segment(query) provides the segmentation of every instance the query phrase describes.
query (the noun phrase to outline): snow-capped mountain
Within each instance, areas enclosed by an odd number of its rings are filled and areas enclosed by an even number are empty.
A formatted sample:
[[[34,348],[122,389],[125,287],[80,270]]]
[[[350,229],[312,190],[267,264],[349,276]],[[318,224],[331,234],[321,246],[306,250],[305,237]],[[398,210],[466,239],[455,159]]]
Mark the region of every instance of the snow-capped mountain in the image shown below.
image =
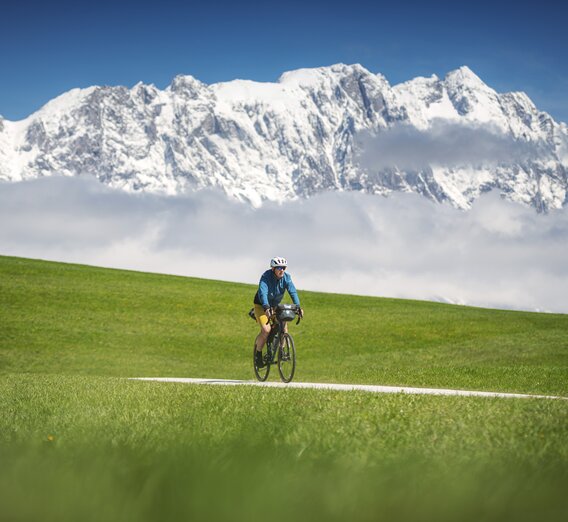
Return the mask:
[[[0,180],[17,181],[51,175],[91,175],[114,187],[171,194],[208,187],[219,187],[231,196],[260,206],[263,200],[283,201],[331,190],[357,190],[380,194],[396,191],[417,192],[464,209],[482,192],[496,188],[508,198],[544,210],[562,207],[568,200],[568,127],[538,109],[524,93],[498,94],[465,66],[443,77],[418,78],[392,87],[381,74],[372,74],[361,65],[339,65],[284,73],[276,84],[241,80],[207,85],[190,76],[177,76],[165,91],[140,83],[132,87],[93,87],[69,91],[53,100],[25,120],[13,122],[0,118]]]

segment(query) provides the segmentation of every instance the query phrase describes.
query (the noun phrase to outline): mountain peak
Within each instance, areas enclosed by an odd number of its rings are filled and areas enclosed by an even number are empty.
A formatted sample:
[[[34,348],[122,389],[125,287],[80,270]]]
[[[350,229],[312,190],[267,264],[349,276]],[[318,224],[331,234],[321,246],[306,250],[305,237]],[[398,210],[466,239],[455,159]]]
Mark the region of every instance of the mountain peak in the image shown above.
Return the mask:
[[[72,108],[81,104],[93,92],[101,88],[96,86],[93,86],[85,88],[75,88],[65,92],[54,98],[49,101],[37,111],[27,118],[31,118],[35,115],[51,115],[51,117],[56,117],[69,112]]]
[[[440,81],[440,79],[437,75],[433,74],[428,77],[418,76],[414,78],[401,83],[394,86],[395,89],[400,90],[407,88],[412,88],[416,86],[423,86],[430,87],[434,85]]]
[[[194,77],[190,75],[176,75],[168,88],[170,91],[178,93],[181,92],[186,92],[195,93],[208,86],[202,82],[198,80]]]
[[[341,77],[357,75],[372,76],[372,73],[359,64],[347,64],[340,63],[316,68],[304,68],[286,72],[281,75],[279,79],[279,83],[288,85],[311,86],[317,85],[327,78],[336,76]]]
[[[459,84],[468,84],[482,86],[487,86],[469,67],[464,65],[455,70],[448,72],[445,77],[446,82],[454,83]]]

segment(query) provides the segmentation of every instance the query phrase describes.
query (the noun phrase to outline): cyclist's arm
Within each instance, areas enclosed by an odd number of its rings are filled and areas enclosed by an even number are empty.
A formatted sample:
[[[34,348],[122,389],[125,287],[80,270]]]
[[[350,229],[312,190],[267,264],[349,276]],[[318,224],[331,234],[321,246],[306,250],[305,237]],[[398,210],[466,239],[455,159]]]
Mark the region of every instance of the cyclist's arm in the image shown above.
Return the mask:
[[[291,276],[287,281],[287,289],[289,294],[292,299],[293,303],[299,307],[300,307],[300,301],[294,284],[291,278]]]
[[[270,308],[270,306],[268,300],[268,284],[262,277],[259,283],[258,294],[260,302],[264,310],[266,310]]]

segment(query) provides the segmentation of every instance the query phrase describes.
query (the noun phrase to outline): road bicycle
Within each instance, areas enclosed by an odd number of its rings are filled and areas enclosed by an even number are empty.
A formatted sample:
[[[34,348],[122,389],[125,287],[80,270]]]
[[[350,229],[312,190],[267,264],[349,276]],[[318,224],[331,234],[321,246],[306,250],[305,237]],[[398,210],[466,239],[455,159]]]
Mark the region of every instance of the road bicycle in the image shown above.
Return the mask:
[[[272,365],[277,364],[280,377],[283,382],[288,383],[292,381],[296,367],[296,352],[294,342],[292,336],[285,331],[285,323],[294,320],[297,315],[297,324],[301,321],[300,307],[290,304],[280,304],[275,308],[271,308],[272,313],[270,318],[271,330],[269,334],[267,342],[263,351],[263,357],[264,367],[258,367],[256,360],[256,347],[253,345],[253,365],[255,374],[257,379],[262,382],[268,378],[270,371]]]

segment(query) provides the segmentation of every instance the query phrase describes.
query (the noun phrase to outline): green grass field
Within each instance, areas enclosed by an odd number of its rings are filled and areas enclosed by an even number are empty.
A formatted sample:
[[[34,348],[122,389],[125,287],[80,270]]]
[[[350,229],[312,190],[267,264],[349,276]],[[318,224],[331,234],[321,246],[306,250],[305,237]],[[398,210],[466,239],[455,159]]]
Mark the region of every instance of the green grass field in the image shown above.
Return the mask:
[[[246,316],[255,290],[249,285],[0,257],[0,521],[231,520],[431,520],[566,520],[568,516],[568,401],[392,395],[295,389],[225,388],[125,380],[132,375],[252,379],[251,350],[257,326]],[[298,347],[298,371],[294,380],[438,387],[568,395],[568,316],[478,309],[425,302],[300,292],[307,319],[298,326],[290,326]]]

